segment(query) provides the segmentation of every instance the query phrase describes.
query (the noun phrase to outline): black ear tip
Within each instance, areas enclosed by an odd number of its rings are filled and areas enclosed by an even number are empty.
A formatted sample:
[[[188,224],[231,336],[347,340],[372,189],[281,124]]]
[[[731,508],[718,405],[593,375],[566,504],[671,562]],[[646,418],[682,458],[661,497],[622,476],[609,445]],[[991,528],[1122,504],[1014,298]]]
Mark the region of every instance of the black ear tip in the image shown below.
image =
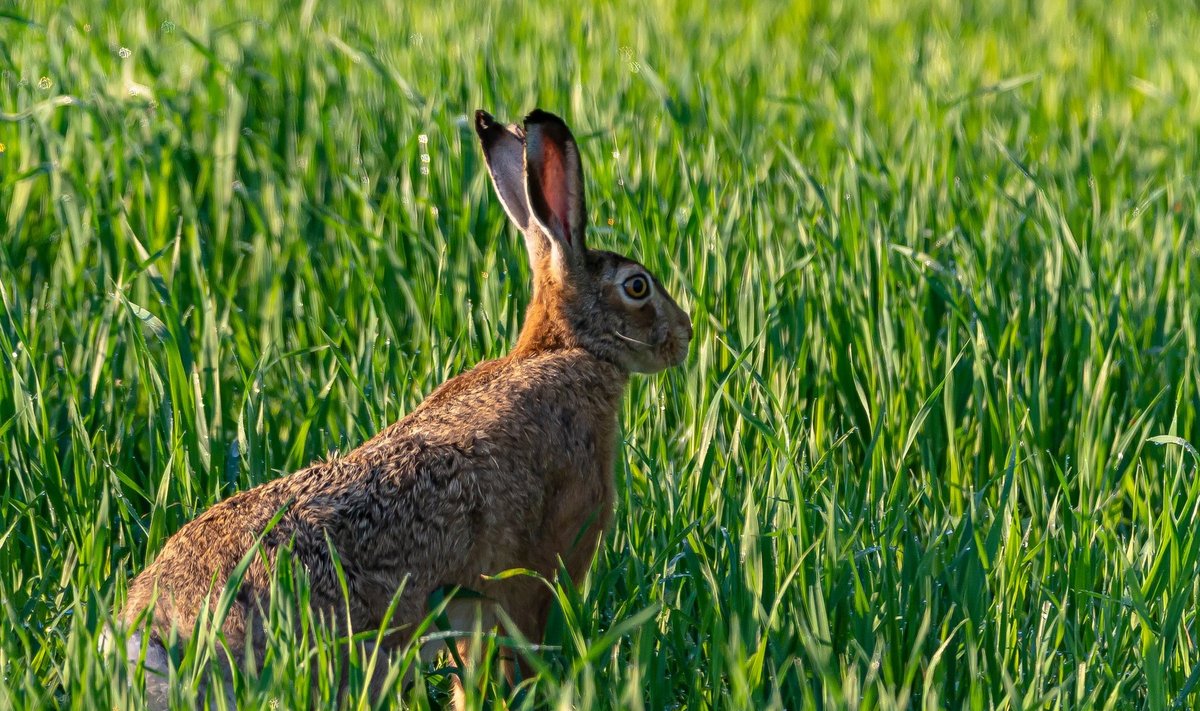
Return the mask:
[[[482,109],[477,109],[475,112],[475,126],[478,133],[482,134],[492,127],[495,123],[494,117],[489,113]]]
[[[559,116],[543,110],[539,108],[535,108],[525,117],[524,122],[527,126],[541,124],[548,124],[560,126],[567,128],[565,123]]]

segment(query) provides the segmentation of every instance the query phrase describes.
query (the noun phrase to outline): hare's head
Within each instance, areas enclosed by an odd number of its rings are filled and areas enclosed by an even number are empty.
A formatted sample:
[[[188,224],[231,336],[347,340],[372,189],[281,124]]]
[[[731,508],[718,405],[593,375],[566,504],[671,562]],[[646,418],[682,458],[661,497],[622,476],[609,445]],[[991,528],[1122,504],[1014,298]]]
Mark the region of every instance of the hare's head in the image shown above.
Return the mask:
[[[476,111],[476,127],[495,190],[510,218],[523,233],[534,279],[533,296],[516,351],[527,353],[579,346],[631,372],[654,373],[684,360],[692,333],[689,317],[663,289],[658,280],[640,263],[612,252],[588,249],[585,244],[586,215],[581,158],[571,132],[560,117],[535,109],[520,126],[501,126],[486,111]]]

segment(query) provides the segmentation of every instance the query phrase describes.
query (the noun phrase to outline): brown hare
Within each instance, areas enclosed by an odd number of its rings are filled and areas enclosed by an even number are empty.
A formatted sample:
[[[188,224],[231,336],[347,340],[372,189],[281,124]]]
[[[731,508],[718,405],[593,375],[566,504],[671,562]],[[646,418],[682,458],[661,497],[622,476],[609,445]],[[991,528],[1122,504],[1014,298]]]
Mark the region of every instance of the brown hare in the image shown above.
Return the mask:
[[[533,276],[532,298],[516,346],[507,356],[480,364],[442,384],[411,413],[350,452],[229,497],[190,522],[167,541],[155,561],[132,582],[118,621],[128,626],[145,618],[147,639],[135,630],[125,651],[131,662],[144,655],[150,698],[160,704],[166,695],[166,644],[172,630],[186,638],[205,606],[212,604],[242,557],[258,543],[263,554],[253,558],[221,630],[236,654],[261,651],[261,622],[277,552],[284,551],[310,580],[312,606],[333,619],[346,617],[356,632],[379,627],[399,590],[392,646],[409,642],[407,631],[424,618],[432,591],[460,585],[503,609],[524,638],[540,642],[552,600],[545,585],[526,575],[488,581],[484,576],[519,567],[553,577],[561,560],[574,580],[583,579],[612,515],[619,406],[631,372],[653,373],[684,361],[692,334],[689,318],[644,266],[626,257],[585,247],[586,215],[581,157],[570,130],[558,116],[536,109],[520,125],[502,126],[483,110],[475,112],[475,126],[497,196],[524,237]],[[329,546],[343,567],[347,595],[343,595]]]

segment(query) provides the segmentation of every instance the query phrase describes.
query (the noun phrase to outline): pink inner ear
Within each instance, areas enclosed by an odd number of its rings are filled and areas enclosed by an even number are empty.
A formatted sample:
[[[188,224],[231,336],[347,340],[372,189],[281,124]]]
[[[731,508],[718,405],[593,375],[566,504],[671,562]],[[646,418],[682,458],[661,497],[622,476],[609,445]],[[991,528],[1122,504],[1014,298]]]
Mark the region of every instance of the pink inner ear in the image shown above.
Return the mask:
[[[547,205],[561,226],[565,240],[570,244],[572,240],[568,216],[569,212],[569,198],[565,165],[565,157],[562,147],[553,142],[547,141],[544,147],[541,187]]]

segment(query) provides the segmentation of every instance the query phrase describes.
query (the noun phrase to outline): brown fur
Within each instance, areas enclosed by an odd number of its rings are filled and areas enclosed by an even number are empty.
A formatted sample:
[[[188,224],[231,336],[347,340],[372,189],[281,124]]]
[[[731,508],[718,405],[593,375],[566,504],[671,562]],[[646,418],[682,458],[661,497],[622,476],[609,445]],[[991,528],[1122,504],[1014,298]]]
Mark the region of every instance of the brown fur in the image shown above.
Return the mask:
[[[234,568],[278,511],[283,512],[247,571],[222,631],[232,645],[248,638],[259,648],[258,613],[267,606],[272,567],[283,549],[308,572],[313,606],[337,619],[348,608],[354,630],[378,628],[394,595],[404,585],[393,625],[412,626],[424,617],[430,593],[447,585],[477,590],[505,610],[524,636],[540,641],[552,599],[543,585],[525,576],[486,582],[481,576],[524,567],[553,578],[561,558],[573,579],[582,580],[612,515],[618,408],[631,371],[656,371],[683,360],[691,334],[690,322],[655,280],[653,295],[638,305],[627,303],[620,291],[619,275],[645,272],[635,261],[584,247],[582,170],[571,134],[558,118],[536,111],[521,129],[499,127],[481,112],[476,122],[498,193],[526,238],[534,274],[534,293],[518,342],[510,355],[481,364],[439,386],[413,412],[349,453],[235,495],[213,506],[170,538],[154,561],[131,585],[120,619],[128,625],[149,609],[151,636],[188,635],[205,603],[214,601]],[[524,161],[540,165],[539,180],[515,178],[512,155],[523,154],[526,134],[534,145]],[[337,552],[345,573],[349,599],[343,597],[326,540]],[[524,189],[544,189],[552,195],[517,204]],[[390,644],[406,641],[402,632]]]

